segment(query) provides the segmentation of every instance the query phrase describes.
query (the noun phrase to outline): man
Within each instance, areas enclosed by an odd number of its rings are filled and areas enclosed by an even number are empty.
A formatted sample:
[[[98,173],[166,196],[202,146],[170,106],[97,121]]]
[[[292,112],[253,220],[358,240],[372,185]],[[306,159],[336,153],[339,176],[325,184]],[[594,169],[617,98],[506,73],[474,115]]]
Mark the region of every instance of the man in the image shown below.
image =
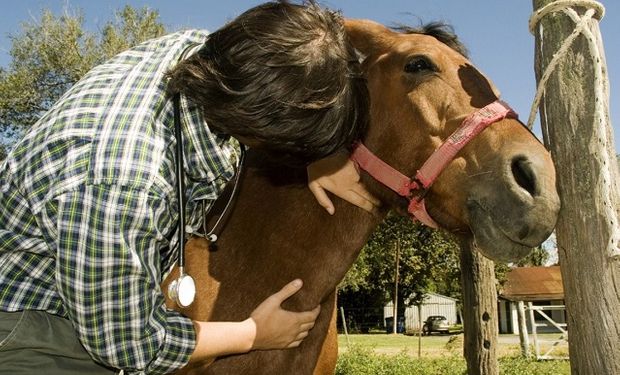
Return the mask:
[[[94,68],[59,100],[23,138],[0,167],[0,373],[107,374],[118,372],[160,374],[172,372],[193,361],[257,349],[288,348],[298,346],[313,325],[319,310],[297,313],[282,310],[280,303],[301,289],[301,280],[295,280],[265,301],[243,322],[195,322],[165,307],[160,282],[176,258],[178,223],[173,96],[180,93],[184,170],[189,232],[199,232],[203,209],[211,205],[233,174],[237,140],[289,164],[308,165],[310,186],[322,206],[334,213],[324,188],[370,211],[376,202],[358,182],[359,176],[342,150],[360,135],[367,122],[368,100],[356,57],[346,38],[341,16],[312,4],[267,3],[251,9],[211,35],[195,30],[176,33],[144,43]]]

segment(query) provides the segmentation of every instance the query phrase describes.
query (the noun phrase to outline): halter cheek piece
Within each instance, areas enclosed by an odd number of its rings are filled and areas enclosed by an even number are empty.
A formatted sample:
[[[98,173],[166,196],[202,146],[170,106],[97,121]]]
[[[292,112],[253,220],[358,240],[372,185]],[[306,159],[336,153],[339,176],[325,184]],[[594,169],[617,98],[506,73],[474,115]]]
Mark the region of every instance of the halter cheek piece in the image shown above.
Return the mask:
[[[498,100],[473,113],[464,120],[454,133],[430,156],[412,179],[404,175],[380,159],[360,142],[355,146],[351,159],[376,180],[409,200],[408,212],[412,215],[412,219],[433,228],[439,228],[438,224],[433,220],[426,210],[424,198],[432,185],[440,174],[455,157],[458,152],[485,128],[494,123],[505,118],[517,118],[517,114],[503,101]]]

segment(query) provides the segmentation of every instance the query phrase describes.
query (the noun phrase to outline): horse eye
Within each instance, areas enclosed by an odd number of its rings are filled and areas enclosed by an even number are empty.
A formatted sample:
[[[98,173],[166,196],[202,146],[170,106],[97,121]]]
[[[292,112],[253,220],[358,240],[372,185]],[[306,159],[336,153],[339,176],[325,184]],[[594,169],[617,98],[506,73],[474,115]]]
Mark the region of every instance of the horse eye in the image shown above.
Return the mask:
[[[408,73],[418,73],[428,71],[436,71],[434,64],[425,56],[418,56],[411,59],[405,66],[404,71]]]

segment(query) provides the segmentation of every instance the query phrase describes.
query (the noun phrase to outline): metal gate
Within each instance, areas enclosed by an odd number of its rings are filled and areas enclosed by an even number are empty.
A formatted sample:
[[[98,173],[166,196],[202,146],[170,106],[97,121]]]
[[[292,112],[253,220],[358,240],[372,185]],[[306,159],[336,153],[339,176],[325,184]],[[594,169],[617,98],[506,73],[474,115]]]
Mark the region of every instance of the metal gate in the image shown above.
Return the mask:
[[[569,359],[569,357],[565,355],[553,355],[552,353],[560,347],[563,347],[568,344],[568,333],[566,323],[559,323],[554,321],[545,311],[560,310],[565,312],[565,305],[535,306],[531,302],[527,302],[527,309],[529,312],[530,324],[533,340],[536,357],[539,360],[543,359],[547,360],[552,359]],[[537,314],[542,317],[555,327],[560,331],[560,336],[556,339],[551,340],[538,338],[537,328],[541,326],[547,326],[544,324],[536,323],[535,314]],[[545,353],[541,355],[541,343],[551,343],[551,345]]]

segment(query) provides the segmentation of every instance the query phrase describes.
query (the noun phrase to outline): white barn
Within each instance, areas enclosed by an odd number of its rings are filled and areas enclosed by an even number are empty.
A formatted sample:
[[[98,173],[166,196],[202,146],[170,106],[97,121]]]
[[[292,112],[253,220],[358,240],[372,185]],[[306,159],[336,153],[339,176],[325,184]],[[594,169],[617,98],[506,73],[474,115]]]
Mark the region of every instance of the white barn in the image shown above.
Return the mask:
[[[457,323],[458,315],[456,299],[446,296],[434,293],[427,293],[421,308],[421,318],[422,324],[429,316],[436,315],[441,315],[445,317],[451,325]],[[407,300],[404,302],[408,305],[405,310],[404,323],[404,328],[407,333],[417,332],[420,328],[420,320],[418,317],[418,306],[413,305],[409,305]],[[393,301],[384,306],[384,322],[389,318],[393,318]]]

